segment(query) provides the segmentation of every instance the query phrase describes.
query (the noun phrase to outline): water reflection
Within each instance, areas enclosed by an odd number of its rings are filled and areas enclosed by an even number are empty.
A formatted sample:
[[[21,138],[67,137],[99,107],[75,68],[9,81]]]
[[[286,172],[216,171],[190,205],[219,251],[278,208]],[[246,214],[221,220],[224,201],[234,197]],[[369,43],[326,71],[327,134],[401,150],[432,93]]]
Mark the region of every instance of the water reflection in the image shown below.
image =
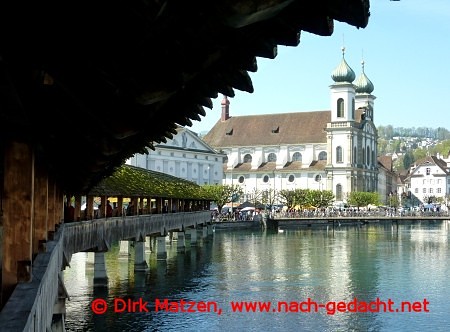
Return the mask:
[[[72,300],[68,303],[67,331],[167,331],[171,330],[196,331],[227,331],[240,330],[245,326],[248,331],[273,330],[309,330],[332,331],[352,330],[359,331],[428,330],[445,330],[450,320],[446,317],[450,311],[448,283],[450,251],[448,245],[448,222],[423,222],[409,225],[385,224],[287,230],[283,232],[217,231],[209,241],[200,241],[197,247],[187,245],[184,253],[177,252],[176,242],[166,242],[168,258],[162,261],[156,259],[156,250],[146,250],[149,272],[135,272],[133,263],[134,253],[124,259],[120,254],[118,243],[106,256],[109,284],[108,289],[98,290],[92,288],[93,264],[89,254],[79,253],[73,256],[70,269],[65,272],[65,282]],[[344,313],[328,314],[323,307],[316,313],[235,313],[230,308],[230,301],[271,301],[274,305],[277,301],[298,302],[308,300],[324,304],[330,301],[373,301],[379,298],[384,301],[390,299],[398,304],[402,301],[422,301],[426,298],[430,303],[428,313]],[[155,312],[154,300],[159,298],[174,301],[183,299],[191,301],[216,301],[224,311],[220,316],[213,313],[185,313]],[[103,315],[94,315],[90,308],[91,300],[102,297],[111,305],[116,298],[148,301],[150,312],[115,313],[110,309]]]

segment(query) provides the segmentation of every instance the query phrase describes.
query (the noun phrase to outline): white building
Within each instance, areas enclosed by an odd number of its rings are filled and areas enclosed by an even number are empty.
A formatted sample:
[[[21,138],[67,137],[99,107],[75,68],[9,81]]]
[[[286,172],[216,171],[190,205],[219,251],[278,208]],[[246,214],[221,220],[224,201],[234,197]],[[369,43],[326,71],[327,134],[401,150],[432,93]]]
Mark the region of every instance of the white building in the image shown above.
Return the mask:
[[[352,191],[377,191],[378,173],[377,148],[377,131],[373,121],[375,96],[371,95],[374,86],[364,73],[364,62],[362,68],[362,72],[355,82],[355,74],[345,60],[343,51],[342,60],[331,75],[334,82],[330,87],[331,101],[331,110],[322,111],[240,116],[230,116],[230,103],[227,97],[223,98],[221,118],[203,139],[212,147],[227,154],[224,184],[239,184],[245,193],[249,194],[254,190],[274,190],[303,188],[308,189],[332,190],[338,202],[345,202],[348,193]]]
[[[197,134],[183,127],[177,127],[177,133],[172,139],[168,139],[166,143],[154,145],[155,150],[148,149],[148,154],[136,154],[125,163],[146,169],[164,173],[188,180],[196,183],[200,185],[209,184],[221,184],[223,177],[223,161],[224,155],[217,152],[197,136]]]
[[[444,159],[439,156],[428,156],[423,159],[416,162],[410,168],[408,176],[405,180],[405,184],[408,191],[407,196],[413,206],[417,206],[423,204],[427,204],[431,202],[438,202],[445,203],[442,205],[447,205],[450,191],[450,158]]]

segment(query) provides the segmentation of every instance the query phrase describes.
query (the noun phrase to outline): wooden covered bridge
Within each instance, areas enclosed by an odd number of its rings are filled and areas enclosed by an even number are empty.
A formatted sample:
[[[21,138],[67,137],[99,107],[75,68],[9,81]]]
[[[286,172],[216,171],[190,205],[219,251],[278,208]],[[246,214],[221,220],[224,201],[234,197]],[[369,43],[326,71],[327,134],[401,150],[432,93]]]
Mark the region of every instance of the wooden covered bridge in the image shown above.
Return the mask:
[[[94,285],[106,286],[108,282],[104,259],[104,254],[112,245],[124,240],[134,242],[135,254],[134,262],[136,271],[146,271],[148,267],[144,249],[146,238],[151,236],[157,239],[157,259],[166,259],[165,244],[166,237],[169,232],[177,232],[179,236],[189,235],[191,245],[196,245],[198,230],[205,236],[212,233],[211,216],[209,209],[209,200],[200,186],[189,181],[162,173],[151,171],[128,165],[122,165],[110,176],[102,180],[83,196],[70,194],[64,195],[64,205],[58,208],[60,223],[56,224],[54,230],[48,230],[48,224],[34,223],[34,233],[25,235],[38,245],[32,261],[20,261],[18,265],[17,277],[19,281],[0,313],[0,330],[20,330],[43,331],[47,329],[49,322],[53,322],[52,330],[64,330],[58,327],[64,326],[65,302],[69,295],[65,292],[64,282],[60,276],[62,271],[70,264],[72,254],[83,251],[95,252]],[[47,231],[47,240],[36,239],[36,234],[42,234]],[[128,204],[128,210],[123,207],[124,200]],[[114,207],[106,208],[114,200]],[[14,256],[15,252],[9,252],[9,257]],[[184,240],[176,243],[184,245]]]
[[[251,93],[253,88],[248,72],[257,72],[257,57],[276,58],[278,45],[299,46],[301,30],[321,36],[330,36],[333,32],[334,20],[345,22],[357,28],[367,27],[369,16],[369,0],[306,1],[302,0],[160,1],[50,1],[26,3],[7,0],[0,3],[0,285],[0,311],[4,307],[19,284],[37,282],[35,264],[40,258],[42,244],[50,242],[60,228],[64,215],[64,204],[68,197],[74,197],[74,219],[83,218],[78,208],[84,195],[88,202],[87,214],[91,215],[90,195],[101,182],[116,172],[131,155],[143,152],[174,134],[177,125],[190,126],[193,120],[200,120],[219,93],[233,98],[234,88]],[[185,197],[178,197],[170,203],[178,208],[197,208],[201,200]],[[156,210],[166,206],[150,195],[134,203],[145,210],[145,203],[154,200]]]

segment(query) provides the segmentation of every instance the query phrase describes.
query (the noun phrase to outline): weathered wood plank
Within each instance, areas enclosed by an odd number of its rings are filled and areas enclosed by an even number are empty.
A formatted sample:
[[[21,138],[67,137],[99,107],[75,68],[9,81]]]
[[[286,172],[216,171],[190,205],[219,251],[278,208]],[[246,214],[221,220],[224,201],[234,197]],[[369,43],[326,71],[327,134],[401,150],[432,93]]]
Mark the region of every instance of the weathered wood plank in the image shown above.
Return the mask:
[[[2,292],[2,303],[11,295],[18,281],[19,275],[28,280],[31,278],[32,244],[33,214],[32,208],[34,203],[34,159],[32,150],[29,145],[23,143],[13,142],[5,145],[4,190],[4,207],[5,211],[14,211],[3,216],[3,237]],[[28,271],[19,270],[23,268]]]

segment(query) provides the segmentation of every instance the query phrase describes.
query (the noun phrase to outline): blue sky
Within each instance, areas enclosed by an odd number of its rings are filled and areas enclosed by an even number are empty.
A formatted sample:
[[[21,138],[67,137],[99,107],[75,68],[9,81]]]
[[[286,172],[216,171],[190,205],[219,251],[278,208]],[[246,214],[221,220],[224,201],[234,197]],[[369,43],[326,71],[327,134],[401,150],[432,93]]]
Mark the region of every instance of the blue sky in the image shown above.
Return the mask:
[[[278,56],[274,59],[257,58],[258,71],[250,74],[255,90],[252,94],[235,89],[235,97],[230,99],[230,116],[326,110],[330,110],[330,92],[329,87],[332,83],[331,74],[341,60],[342,56],[341,47],[345,45],[345,59],[358,77],[361,72],[361,59],[365,61],[365,73],[372,82],[375,88],[372,94],[376,96],[374,111],[374,121],[376,126],[385,125],[410,128],[415,127],[445,128],[450,130],[450,80],[450,0],[431,0],[427,1],[413,0],[390,1],[386,0],[371,0],[369,24],[363,29],[358,29],[345,23],[335,21],[334,34],[328,37],[319,36],[302,31],[298,47],[278,46]],[[206,116],[200,121],[193,121],[193,126],[188,128],[198,133],[209,131],[220,118],[222,94],[213,101],[213,109],[205,108]]]

